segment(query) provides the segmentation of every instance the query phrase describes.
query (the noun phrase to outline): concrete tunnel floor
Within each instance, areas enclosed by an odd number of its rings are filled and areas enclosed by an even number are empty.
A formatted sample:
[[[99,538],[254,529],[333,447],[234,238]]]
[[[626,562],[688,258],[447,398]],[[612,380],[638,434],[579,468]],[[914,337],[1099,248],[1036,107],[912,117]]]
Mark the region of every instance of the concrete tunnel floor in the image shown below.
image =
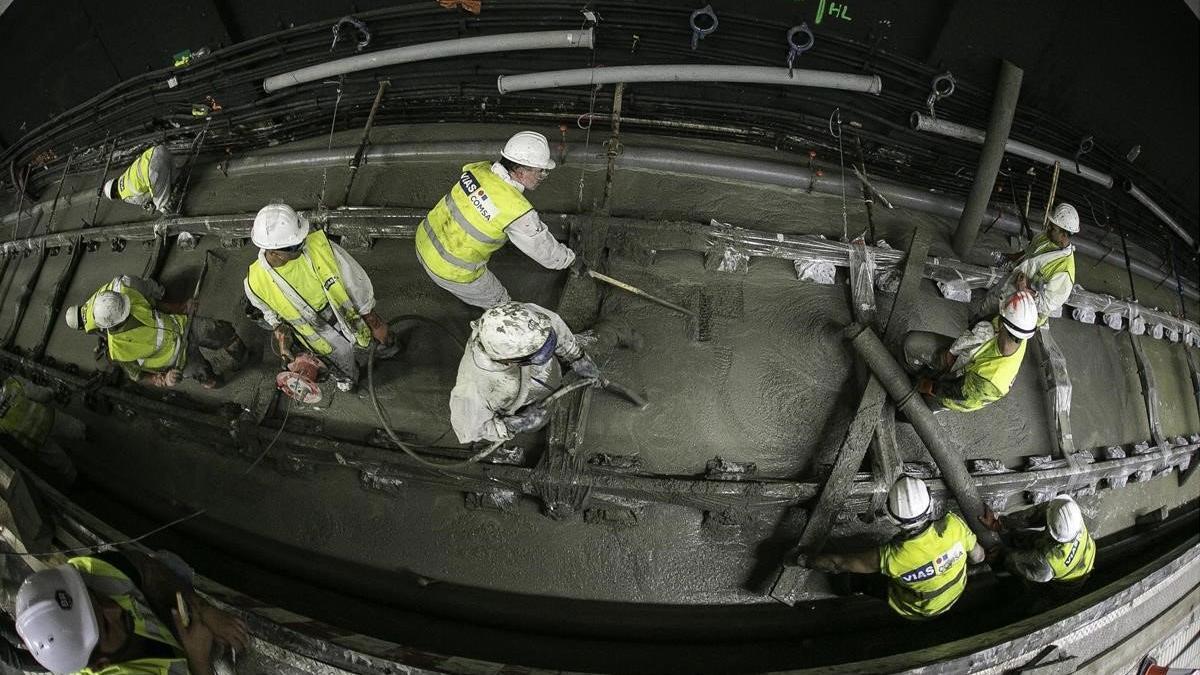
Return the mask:
[[[777,533],[779,513],[773,512],[731,531],[706,528],[699,510],[652,504],[634,521],[550,520],[525,501],[506,513],[467,509],[461,493],[413,485],[389,494],[364,489],[354,468],[324,467],[302,474],[280,472],[267,461],[247,474],[247,463],[189,439],[187,431],[142,418],[101,416],[77,407],[98,444],[71,448],[84,476],[92,483],[119,486],[129,506],[143,511],[207,509],[206,518],[269,542],[431,580],[524,594],[637,603],[701,605],[774,602],[744,586],[765,541]],[[591,284],[540,268],[509,245],[491,264],[514,298],[560,309],[569,323],[599,306],[600,327],[631,329],[642,336],[642,349],[613,349],[597,355],[605,375],[645,393],[652,405],[641,413],[612,396],[596,393],[579,452],[637,456],[643,473],[696,476],[712,458],[755,463],[759,477],[795,478],[809,475],[815,457],[840,445],[861,393],[841,330],[851,319],[844,269],[832,287],[800,281],[787,261],[756,258],[745,275],[706,270],[699,252],[660,251],[650,263],[613,253],[606,270],[613,276],[680,302],[704,292],[714,309],[711,341],[692,341],[685,317],[617,290],[588,286],[560,307],[565,284]],[[680,218],[705,224],[711,218],[753,229],[841,237],[842,200],[796,190],[647,172],[619,171],[614,182],[611,213],[663,227]],[[1074,386],[1072,421],[1079,448],[1138,442],[1149,436],[1129,334],[1055,318],[1051,327],[1065,354]],[[245,338],[263,349],[262,364],[234,374],[215,392],[187,382],[166,397],[209,409],[231,400],[261,414],[271,397],[277,366],[264,332],[245,319],[241,309],[242,279],[255,249],[223,249],[215,237],[205,237],[193,252],[172,248],[161,275],[171,299],[188,297],[207,249],[215,255],[200,297],[200,314],[231,320]],[[454,339],[423,323],[409,328],[404,353],[378,367],[376,389],[393,425],[420,442],[454,446],[446,405],[461,352]],[[1052,453],[1052,423],[1032,347],[1009,396],[977,413],[940,415],[939,420],[967,457],[992,457],[1016,469],[1024,456]],[[378,240],[370,252],[355,255],[372,277],[381,315],[417,314],[439,320],[462,340],[478,313],[432,284],[417,263],[409,240]],[[301,209],[313,206],[323,172],[310,169],[227,179],[215,170],[197,170],[187,203],[188,214],[249,213],[270,200],[284,199]],[[350,201],[355,205],[426,207],[442,196],[463,162],[444,161],[362,169]],[[1195,481],[1179,489],[1171,478],[1102,492],[1084,503],[1098,537],[1129,527],[1138,514],[1198,497]],[[1171,437],[1200,431],[1182,346],[1146,340],[1146,350],[1159,380],[1164,431]],[[318,406],[291,406],[288,423],[313,434],[365,441],[378,425],[366,397],[324,388],[330,398]],[[86,252],[66,298],[77,303],[117,273],[140,274],[150,253],[132,242],[124,252]],[[573,212],[582,176],[585,204],[599,197],[604,175],[565,166],[529,197],[542,212]],[[932,255],[947,255],[954,221],[899,209],[874,213],[878,236],[903,249],[913,226],[933,231]],[[953,335],[964,329],[969,307],[941,298],[932,282],[923,279],[915,306],[902,325]],[[67,256],[49,258],[15,343],[26,350],[38,343],[45,320],[53,283]],[[94,338],[56,327],[46,355],[91,373]],[[1125,270],[1080,258],[1079,284],[1121,296]],[[901,422],[897,436],[906,461],[930,461],[910,425]],[[32,258],[26,258],[0,281],[10,294],[30,282]],[[101,223],[144,218],[133,206],[105,203]],[[1175,296],[1139,279],[1139,297],[1169,307]],[[850,233],[866,230],[865,213],[856,199],[847,204]],[[861,537],[862,525],[850,516],[839,520],[833,538]],[[420,129],[381,130],[376,142],[423,137]],[[985,233],[977,250],[1008,247],[998,232]],[[445,125],[444,137],[468,137],[480,128]],[[83,204],[61,210],[57,223],[70,228]],[[533,463],[540,438],[520,439]],[[329,170],[328,184],[341,186],[345,171]],[[235,586],[218,568],[198,571]],[[890,311],[891,295],[878,292],[881,313]],[[485,136],[503,138],[510,129],[488,127]],[[6,304],[0,327],[13,320]]]

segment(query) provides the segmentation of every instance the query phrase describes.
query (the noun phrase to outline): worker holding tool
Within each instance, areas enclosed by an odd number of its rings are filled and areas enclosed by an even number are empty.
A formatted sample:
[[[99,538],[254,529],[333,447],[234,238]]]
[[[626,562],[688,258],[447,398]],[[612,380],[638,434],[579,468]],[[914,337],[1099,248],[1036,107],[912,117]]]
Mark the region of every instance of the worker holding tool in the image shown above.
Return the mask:
[[[1063,203],[1058,205],[1048,219],[1046,231],[1036,236],[1024,251],[999,256],[1014,266],[1007,278],[991,287],[980,310],[987,314],[998,310],[1002,300],[1019,291],[1030,291],[1034,293],[1038,314],[1038,326],[1044,324],[1051,314],[1059,310],[1069,298],[1075,282],[1075,270],[1074,247],[1071,243],[1071,236],[1080,232],[1080,219],[1077,210],[1070,204]]]
[[[928,619],[949,611],[965,590],[968,563],[982,563],[986,553],[976,540],[976,536],[959,516],[949,512],[939,519],[933,518],[931,497],[923,480],[910,476],[901,476],[889,490],[886,509],[901,529],[893,540],[881,546],[852,553],[832,553],[800,558],[801,565],[825,572],[866,574],[881,573],[887,581],[888,604],[903,618],[916,620]]]
[[[233,361],[233,370],[238,370],[250,360],[250,352],[229,322],[194,315],[195,301],[172,303],[163,300],[163,287],[155,281],[125,275],[116,278],[96,291],[84,304],[67,307],[65,321],[70,328],[103,335],[107,358],[122,367],[131,379],[161,387],[173,387],[185,378],[198,380],[207,390],[221,386],[221,381],[200,348],[226,351]]]
[[[175,169],[173,156],[165,145],[159,144],[147,149],[117,178],[108,180],[103,187],[103,195],[110,200],[119,200],[142,207],[149,211],[157,210],[166,211],[172,193]]]
[[[509,302],[509,294],[501,282],[487,267],[489,258],[509,240],[528,256],[547,269],[563,269],[582,264],[571,249],[557,241],[524,195],[525,190],[535,190],[555,166],[546,137],[536,132],[522,131],[508,139],[497,162],[481,161],[464,166],[461,174],[446,196],[430,211],[417,229],[415,240],[416,251],[421,264],[435,284],[450,292],[467,304],[487,309]]]
[[[927,331],[910,331],[905,337],[903,346],[905,365],[909,372],[918,375],[917,389],[935,411],[946,409],[967,412],[978,410],[1007,395],[1019,371],[1026,349],[1027,341],[1035,332],[1038,316],[1035,300],[1029,291],[1021,291],[1013,294],[1001,308],[1000,313],[987,321],[982,321],[955,339]]]
[[[83,422],[72,416],[47,405],[53,397],[53,391],[9,374],[0,372],[0,434],[13,439],[19,448],[59,476],[65,484],[72,484],[76,477],[76,469],[70,457],[64,450],[60,441],[77,441],[85,439],[86,427]]]
[[[998,517],[988,509],[981,520],[991,529],[1001,534],[1005,542],[1005,565],[1012,573],[1028,582],[1039,584],[1050,583],[1056,591],[1072,592],[1082,586],[1093,569],[1096,550],[1096,544],[1085,523],[1080,506],[1068,495],[1060,495],[1052,499],[1020,512]]]
[[[556,357],[566,363],[580,378],[599,378],[600,374],[595,362],[584,352],[573,333],[556,313],[531,303],[509,302],[488,310],[472,324],[472,332],[459,366],[456,384],[450,395],[451,424],[460,442],[508,440],[517,434],[535,431],[544,426],[549,419],[548,410],[537,404],[558,388],[562,371]]]
[[[360,379],[356,353],[364,353],[373,339],[383,346],[375,355],[386,358],[395,352],[394,342],[386,322],[373,310],[376,303],[372,283],[360,264],[339,246],[329,241],[323,231],[312,229],[308,220],[289,206],[277,203],[265,206],[256,215],[251,234],[252,241],[260,249],[257,259],[250,264],[244,283],[246,298],[261,312],[266,323],[272,327],[281,358],[286,362],[293,361],[292,338],[293,331],[308,349],[331,367],[339,390],[351,391]]]
[[[190,582],[169,561],[130,550],[123,553],[109,552],[97,555],[71,558],[64,564],[34,573],[23,582],[15,598],[15,628],[34,659],[51,673],[72,673],[116,675],[211,675],[214,671],[214,648],[244,649],[250,640],[245,623],[197,596]]]

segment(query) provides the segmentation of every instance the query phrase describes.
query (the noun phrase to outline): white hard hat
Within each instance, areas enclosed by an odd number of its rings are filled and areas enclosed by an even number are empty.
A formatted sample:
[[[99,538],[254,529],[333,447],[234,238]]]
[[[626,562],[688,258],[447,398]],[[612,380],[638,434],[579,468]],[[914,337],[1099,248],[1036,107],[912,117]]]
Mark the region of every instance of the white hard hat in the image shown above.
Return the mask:
[[[130,315],[130,300],[128,296],[114,291],[103,291],[92,301],[92,310],[96,325],[102,329],[109,329],[121,324]]]
[[[486,311],[478,321],[476,326],[481,347],[488,356],[497,360],[506,360],[519,359],[534,354],[548,342],[552,331],[550,320],[546,315],[529,309],[525,304],[518,302],[509,302]]]
[[[18,591],[15,603],[15,624],[16,630],[35,659],[52,673],[74,673],[87,667],[93,650],[99,641],[99,629],[92,602],[80,572],[69,564],[56,568],[40,571],[28,577]]]
[[[103,194],[110,199],[118,199],[117,188],[117,179],[113,178],[108,180],[104,185],[103,190]]]
[[[1022,340],[1029,339],[1033,334],[1037,326],[1038,314],[1036,303],[1032,294],[1027,291],[1019,291],[1006,300],[1000,311],[1001,320],[1003,324],[1014,337]]]
[[[1052,224],[1070,233],[1074,234],[1080,232],[1080,218],[1078,212],[1072,205],[1066,203],[1062,203],[1056,206],[1049,219]]]
[[[1046,515],[1047,530],[1053,539],[1061,543],[1071,542],[1077,538],[1082,530],[1084,525],[1082,513],[1078,505],[1070,496],[1061,495],[1052,499],[1047,508]]]
[[[290,247],[302,243],[310,231],[309,221],[300,215],[290,206],[278,202],[262,207],[256,215],[252,228],[251,235],[252,242],[261,249],[272,250]]]
[[[921,520],[928,515],[931,505],[931,498],[924,481],[908,475],[899,478],[891,487],[888,494],[887,505],[890,515],[902,524],[910,523]]]
[[[81,314],[79,305],[73,305],[67,307],[65,311],[65,319],[67,324],[71,329],[78,330],[82,328]]]
[[[542,169],[555,169],[556,163],[550,156],[550,150],[547,138],[542,134],[531,131],[522,131],[512,136],[507,142],[501,153],[502,157],[522,165]]]

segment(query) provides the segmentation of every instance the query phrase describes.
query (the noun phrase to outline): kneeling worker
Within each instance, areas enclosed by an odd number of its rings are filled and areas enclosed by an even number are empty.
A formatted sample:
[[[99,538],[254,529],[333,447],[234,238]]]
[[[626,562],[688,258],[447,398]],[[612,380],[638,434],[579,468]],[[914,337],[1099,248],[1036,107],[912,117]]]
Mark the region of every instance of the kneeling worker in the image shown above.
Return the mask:
[[[1078,504],[1069,495],[1060,495],[1048,501],[1018,513],[997,518],[989,512],[983,521],[1006,538],[1006,565],[1013,573],[1030,582],[1037,583],[1053,583],[1056,589],[1070,590],[1082,585],[1093,569],[1096,550],[1095,541],[1089,532]]]
[[[111,200],[119,200],[142,207],[149,211],[155,210],[166,211],[171,197],[174,179],[174,158],[165,145],[159,144],[146,150],[117,178],[108,180],[103,187],[103,195]]]
[[[937,521],[932,518],[932,504],[925,482],[910,476],[902,476],[890,488],[887,501],[888,512],[900,527],[900,533],[890,542],[879,547],[848,554],[821,554],[802,562],[811,568],[834,573],[846,572],[864,574],[881,572],[888,582],[888,604],[902,617],[917,620],[935,617],[949,610],[966,589],[967,563],[981,563],[985,558],[985,550],[976,542],[976,536],[959,516],[950,512]]]
[[[536,404],[557,389],[561,376],[561,369],[555,357],[562,358],[579,377],[599,377],[599,372],[595,364],[579,345],[575,336],[556,313],[531,303],[510,302],[486,311],[472,326],[472,333],[459,366],[456,385],[451,392],[450,402],[452,427],[461,442],[509,440],[515,435],[540,429],[549,419],[547,410]]]
[[[1038,317],[1036,303],[1031,293],[1024,291],[1012,295],[1002,307],[1000,313],[989,321],[980,321],[972,330],[964,332],[957,340],[927,331],[911,331],[906,335],[903,347],[906,367],[910,373],[919,374],[917,387],[933,408],[967,412],[980,409],[1006,395],[1014,382],[1025,354],[1027,342],[1036,329]]]
[[[184,379],[195,379],[208,389],[219,387],[221,382],[199,348],[225,350],[234,361],[233,370],[240,369],[249,358],[249,350],[228,321],[197,316],[188,317],[188,303],[166,303],[162,301],[162,286],[151,280],[122,276],[103,286],[83,304],[67,307],[65,320],[71,328],[91,333],[98,331],[104,335],[108,358],[122,367],[132,380],[171,388]],[[142,291],[150,292],[152,297],[145,296]]]
[[[993,286],[985,297],[982,312],[986,314],[997,311],[1004,299],[1019,291],[1033,291],[1039,315],[1038,326],[1044,324],[1051,314],[1060,309],[1069,298],[1075,282],[1075,248],[1071,242],[1071,237],[1080,231],[1080,217],[1074,206],[1064,203],[1058,205],[1048,219],[1046,232],[1036,235],[1024,251],[1004,256],[1014,267],[1005,280]]]
[[[54,395],[48,388],[24,381],[16,376],[0,373],[0,434],[12,438],[22,449],[55,473],[67,484],[73,483],[76,476],[76,469],[70,457],[63,448],[59,440],[77,441],[85,439],[86,427],[82,421],[47,404]]]
[[[213,643],[244,650],[249,636],[244,623],[200,598],[193,590],[191,582],[161,560],[135,552],[71,558],[63,565],[33,573],[23,582],[15,598],[15,628],[34,659],[51,673],[83,673],[175,675],[179,674],[210,675],[214,672]],[[180,617],[179,605],[184,604],[186,617]]]
[[[282,358],[291,360],[291,332],[295,332],[312,352],[334,368],[337,387],[344,392],[352,390],[360,377],[355,349],[366,349],[373,338],[383,346],[391,346],[392,339],[387,325],[374,310],[376,302],[371,281],[361,266],[339,246],[329,241],[323,231],[311,229],[309,222],[286,204],[268,204],[256,214],[251,234],[252,241],[260,249],[258,257],[249,267],[243,286],[249,302],[262,312],[265,321],[272,327]]]
[[[551,158],[547,138],[535,132],[522,130],[508,140],[497,163],[482,161],[464,166],[458,180],[443,199],[431,210],[417,229],[415,243],[419,261],[435,284],[453,294],[465,303],[486,309],[506,303],[511,299],[502,282],[486,267],[489,258],[509,240],[528,256],[547,269],[566,269],[576,261],[576,254],[556,240],[524,194],[525,190],[535,190],[557,163]]]

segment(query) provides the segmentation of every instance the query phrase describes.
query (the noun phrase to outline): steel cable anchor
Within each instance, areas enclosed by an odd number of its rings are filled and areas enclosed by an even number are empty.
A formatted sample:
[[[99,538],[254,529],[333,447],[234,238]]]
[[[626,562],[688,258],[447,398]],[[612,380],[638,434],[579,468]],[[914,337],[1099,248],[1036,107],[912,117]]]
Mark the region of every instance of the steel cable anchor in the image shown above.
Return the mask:
[[[812,48],[815,43],[815,37],[807,23],[803,23],[789,29],[786,35],[786,41],[788,45],[787,65],[789,78],[793,78],[794,61],[801,55]],[[806,36],[806,40],[800,44],[796,40],[796,35],[801,35]]]
[[[692,31],[692,36],[691,47],[693,51],[697,49],[699,41],[703,39],[717,30],[719,23],[717,16],[712,8],[711,3],[702,8],[692,12],[689,21]],[[707,20],[711,21],[711,26],[702,28],[698,20],[701,17],[707,17]]]

